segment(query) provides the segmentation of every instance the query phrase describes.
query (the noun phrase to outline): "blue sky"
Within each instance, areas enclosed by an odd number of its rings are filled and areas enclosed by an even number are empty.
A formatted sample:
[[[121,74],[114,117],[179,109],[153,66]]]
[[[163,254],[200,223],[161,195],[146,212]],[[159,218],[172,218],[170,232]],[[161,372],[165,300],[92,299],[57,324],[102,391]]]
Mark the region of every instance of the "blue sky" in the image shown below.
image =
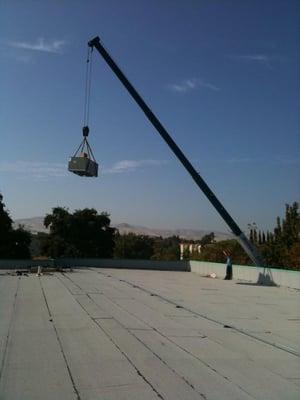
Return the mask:
[[[112,220],[160,228],[189,228],[228,231],[225,224],[178,162],[99,55],[94,52],[90,120],[90,142],[102,170],[98,179],[80,178],[66,171],[68,158],[80,143],[83,114],[85,61],[88,40],[98,35],[111,54],[243,230],[247,230],[247,223],[255,221],[260,229],[273,228],[276,215],[283,215],[284,204],[299,200],[300,137],[299,132],[299,1],[235,0],[177,1],[171,0],[31,1],[1,1],[0,19],[1,106],[0,189],[13,219],[43,215],[58,205],[72,209],[90,207],[111,213]]]

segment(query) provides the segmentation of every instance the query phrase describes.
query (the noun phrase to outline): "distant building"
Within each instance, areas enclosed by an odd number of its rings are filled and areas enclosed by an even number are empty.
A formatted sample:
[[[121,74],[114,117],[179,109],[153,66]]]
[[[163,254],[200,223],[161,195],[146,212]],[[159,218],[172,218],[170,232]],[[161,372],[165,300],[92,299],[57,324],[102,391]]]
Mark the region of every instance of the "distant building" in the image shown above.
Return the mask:
[[[180,243],[180,260],[183,260],[184,256],[184,253],[188,251],[188,252],[190,255],[196,252],[196,253],[200,254],[201,252],[201,244],[197,243],[198,244],[192,243]]]

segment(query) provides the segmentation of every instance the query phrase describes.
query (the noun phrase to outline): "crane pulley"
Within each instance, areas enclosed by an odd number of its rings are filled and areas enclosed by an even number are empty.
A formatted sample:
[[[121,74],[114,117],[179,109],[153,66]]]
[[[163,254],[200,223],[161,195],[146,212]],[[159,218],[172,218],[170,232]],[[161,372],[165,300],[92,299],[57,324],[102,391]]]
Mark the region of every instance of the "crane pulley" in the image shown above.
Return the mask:
[[[92,69],[92,55],[93,49],[89,45],[88,50],[86,64],[85,89],[84,111],[83,122],[83,139],[79,146],[71,158],[68,165],[68,170],[80,176],[93,177],[98,177],[98,165],[95,158],[91,147],[87,139],[89,132],[89,116],[91,91]]]

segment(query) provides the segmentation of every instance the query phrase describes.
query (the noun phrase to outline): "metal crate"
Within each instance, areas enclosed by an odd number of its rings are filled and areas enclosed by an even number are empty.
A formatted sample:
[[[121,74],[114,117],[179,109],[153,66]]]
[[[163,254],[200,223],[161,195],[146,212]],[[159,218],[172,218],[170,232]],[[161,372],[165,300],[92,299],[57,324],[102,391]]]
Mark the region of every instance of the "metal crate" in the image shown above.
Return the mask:
[[[94,161],[86,157],[71,157],[71,158],[68,164],[68,170],[80,176],[93,177],[97,177],[98,175],[98,164]]]

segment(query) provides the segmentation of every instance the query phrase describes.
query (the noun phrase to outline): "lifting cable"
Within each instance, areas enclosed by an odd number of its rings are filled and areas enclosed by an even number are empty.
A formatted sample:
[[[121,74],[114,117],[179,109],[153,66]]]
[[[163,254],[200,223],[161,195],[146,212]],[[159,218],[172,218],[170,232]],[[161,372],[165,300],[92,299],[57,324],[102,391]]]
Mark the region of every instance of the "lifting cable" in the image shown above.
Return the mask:
[[[92,69],[92,58],[93,48],[89,47],[88,48],[86,62],[85,85],[84,104],[83,127],[83,134],[84,138],[75,152],[74,157],[78,154],[78,152],[82,153],[87,152],[89,158],[96,162],[93,152],[88,142],[87,137],[89,133],[89,129],[88,125],[89,119],[90,101],[91,93]]]
[[[88,155],[88,158],[94,160],[92,161],[96,162],[96,160],[93,153],[92,149],[86,137],[86,135],[83,140],[81,142],[77,149],[73,155],[73,157],[76,157],[78,153],[81,154],[85,152],[86,151]]]
[[[83,122],[83,126],[88,126],[89,118],[90,100],[91,94],[91,90],[92,70],[92,59],[93,49],[92,47],[88,47],[87,53],[86,66],[85,87],[84,111]]]

